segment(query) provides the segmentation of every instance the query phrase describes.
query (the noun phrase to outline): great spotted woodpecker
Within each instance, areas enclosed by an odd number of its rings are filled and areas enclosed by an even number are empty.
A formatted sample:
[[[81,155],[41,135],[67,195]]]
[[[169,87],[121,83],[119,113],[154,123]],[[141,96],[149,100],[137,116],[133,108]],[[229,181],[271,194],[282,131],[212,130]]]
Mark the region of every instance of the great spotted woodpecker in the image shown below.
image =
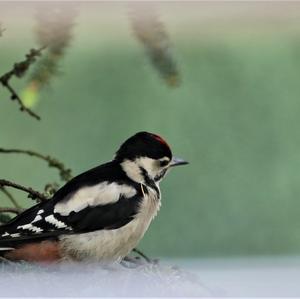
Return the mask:
[[[117,152],[113,160],[81,174],[74,178],[56,192],[50,200],[35,205],[16,217],[7,224],[0,227],[0,255],[11,260],[42,261],[71,260],[119,261],[125,257],[138,243],[148,228],[150,223],[157,213],[161,205],[159,183],[171,167],[187,164],[184,160],[173,157],[170,147],[160,136],[146,132],[139,132],[124,142]]]

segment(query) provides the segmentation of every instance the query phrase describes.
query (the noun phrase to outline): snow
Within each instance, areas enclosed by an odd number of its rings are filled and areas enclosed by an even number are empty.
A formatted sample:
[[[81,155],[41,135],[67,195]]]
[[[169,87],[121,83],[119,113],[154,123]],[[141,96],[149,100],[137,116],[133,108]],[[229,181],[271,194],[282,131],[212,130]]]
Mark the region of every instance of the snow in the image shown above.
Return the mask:
[[[299,282],[300,272],[300,256],[263,256],[259,257],[250,257],[218,258],[202,259],[186,261],[181,265],[192,272],[196,272],[202,284],[206,286],[210,291],[212,296],[225,297],[300,297],[300,286]]]
[[[92,297],[129,296],[206,296],[210,293],[201,284],[196,275],[170,266],[165,266],[148,264],[141,265],[136,268],[132,269],[117,265],[77,264],[44,265],[16,264],[2,265],[0,267],[0,296],[3,297],[38,297],[42,296],[45,297]]]
[[[119,297],[192,297],[300,297],[300,286],[299,282],[300,272],[300,257],[295,257],[270,257],[265,258],[247,258],[174,260],[162,259],[159,264],[142,264],[134,268],[128,268],[118,265],[80,264],[41,265],[19,264],[0,264],[0,297],[110,297],[114,296]]]

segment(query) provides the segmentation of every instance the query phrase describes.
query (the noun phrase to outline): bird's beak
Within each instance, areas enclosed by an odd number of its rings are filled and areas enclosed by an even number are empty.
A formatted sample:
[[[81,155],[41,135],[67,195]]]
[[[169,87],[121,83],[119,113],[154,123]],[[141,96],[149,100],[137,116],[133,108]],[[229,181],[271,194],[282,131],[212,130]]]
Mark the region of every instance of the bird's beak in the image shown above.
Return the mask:
[[[170,167],[172,167],[176,166],[189,164],[190,163],[182,159],[177,157],[173,157],[173,158],[170,164]]]

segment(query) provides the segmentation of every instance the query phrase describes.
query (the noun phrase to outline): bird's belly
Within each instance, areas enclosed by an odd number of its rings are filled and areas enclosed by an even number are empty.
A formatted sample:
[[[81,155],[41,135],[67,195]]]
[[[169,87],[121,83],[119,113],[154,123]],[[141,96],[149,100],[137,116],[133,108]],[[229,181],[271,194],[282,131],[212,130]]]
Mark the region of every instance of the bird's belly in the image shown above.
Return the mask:
[[[148,228],[151,221],[156,214],[159,208],[159,204],[150,204],[150,202],[144,202],[141,208],[141,212],[138,213],[133,220],[124,226],[117,229],[107,230],[101,230],[93,232],[75,235],[66,235],[62,237],[60,242],[62,254],[66,259],[85,260],[110,261],[117,261],[121,259],[131,252],[131,251],[138,243]]]
[[[133,221],[121,228],[110,230],[104,230],[87,233],[76,235],[62,237],[60,243],[63,257],[79,260],[91,259],[96,260],[117,260],[127,255],[137,244],[143,235],[145,230],[143,231],[139,228],[139,224],[137,220],[133,220]]]

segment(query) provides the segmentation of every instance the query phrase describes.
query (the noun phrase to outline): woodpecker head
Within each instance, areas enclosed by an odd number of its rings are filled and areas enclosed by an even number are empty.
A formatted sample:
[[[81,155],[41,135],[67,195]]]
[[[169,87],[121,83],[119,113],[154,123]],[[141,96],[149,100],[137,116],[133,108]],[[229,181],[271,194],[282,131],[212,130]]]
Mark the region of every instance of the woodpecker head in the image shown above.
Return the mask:
[[[147,183],[147,180],[158,182],[162,179],[170,168],[176,166],[183,165],[189,163],[182,159],[173,157],[169,146],[164,139],[157,135],[146,132],[139,132],[125,141],[121,146],[117,152],[115,158],[121,165],[126,174],[133,180],[140,183]]]

